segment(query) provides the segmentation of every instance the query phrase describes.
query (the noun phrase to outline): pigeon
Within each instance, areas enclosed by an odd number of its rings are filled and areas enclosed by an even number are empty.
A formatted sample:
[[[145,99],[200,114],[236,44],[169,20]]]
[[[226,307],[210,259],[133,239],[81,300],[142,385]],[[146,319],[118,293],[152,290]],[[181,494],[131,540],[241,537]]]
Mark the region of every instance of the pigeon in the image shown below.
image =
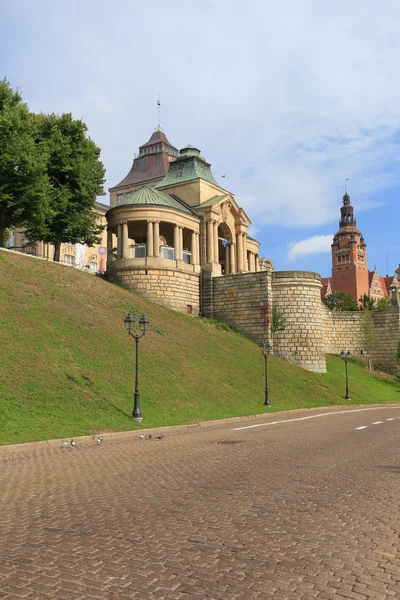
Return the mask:
[[[144,439],[144,435],[142,434],[138,436],[140,440],[141,439]]]
[[[161,434],[157,436],[156,435],[156,439],[162,439],[165,437],[163,436],[165,435]]]
[[[72,447],[77,447],[77,446],[76,442],[72,439],[71,439],[70,443]]]
[[[98,436],[97,439],[97,446],[99,446],[104,439],[103,436]]]
[[[148,439],[152,439],[153,435],[152,437],[152,434],[149,434],[148,437]]]
[[[68,446],[68,441],[66,440],[61,444],[60,448],[64,448]]]

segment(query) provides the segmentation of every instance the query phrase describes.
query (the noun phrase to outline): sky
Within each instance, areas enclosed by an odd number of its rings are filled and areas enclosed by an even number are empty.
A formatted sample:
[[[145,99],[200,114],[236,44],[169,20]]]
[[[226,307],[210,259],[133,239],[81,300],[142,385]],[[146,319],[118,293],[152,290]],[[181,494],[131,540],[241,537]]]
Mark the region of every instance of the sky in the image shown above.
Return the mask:
[[[309,270],[328,277],[331,272],[330,244],[337,229],[346,181],[359,227],[367,244],[368,267],[372,270],[376,264],[380,275],[391,274],[400,262],[400,168],[400,79],[399,75],[400,7],[398,0],[338,0],[329,3],[322,0],[215,0],[189,1],[97,0],[0,0],[0,78],[6,77],[13,88],[19,88],[31,111],[59,114],[69,112],[87,124],[90,136],[101,149],[107,177],[105,189],[117,184],[127,174],[140,145],[146,142],[157,127],[157,97],[161,98],[160,123],[170,142],[179,149],[190,143],[200,149],[221,186],[230,191],[252,221],[250,234],[261,242],[260,255],[271,259],[277,270]],[[109,193],[98,200],[109,203]]]

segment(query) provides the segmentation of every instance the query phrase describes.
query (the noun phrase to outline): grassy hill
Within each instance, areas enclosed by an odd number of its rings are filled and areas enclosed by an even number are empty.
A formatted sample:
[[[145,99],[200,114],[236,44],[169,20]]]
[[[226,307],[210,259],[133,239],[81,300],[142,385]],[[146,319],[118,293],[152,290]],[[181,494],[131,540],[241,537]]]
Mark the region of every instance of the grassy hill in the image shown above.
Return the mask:
[[[154,427],[303,407],[344,404],[344,364],[339,357],[328,357],[328,373],[323,375],[310,373],[273,356],[269,360],[271,409],[264,407],[264,363],[259,347],[244,337],[193,317],[176,313],[132,294],[99,278],[61,265],[33,259],[22,255],[0,251],[0,444],[83,435],[100,431],[118,431],[141,428],[131,419],[135,368],[135,349],[124,328],[123,320],[129,311],[139,318],[144,311],[150,319],[150,330],[140,342],[140,386],[143,427]],[[392,377],[372,376],[353,360],[349,366],[351,404],[400,402],[400,382]]]

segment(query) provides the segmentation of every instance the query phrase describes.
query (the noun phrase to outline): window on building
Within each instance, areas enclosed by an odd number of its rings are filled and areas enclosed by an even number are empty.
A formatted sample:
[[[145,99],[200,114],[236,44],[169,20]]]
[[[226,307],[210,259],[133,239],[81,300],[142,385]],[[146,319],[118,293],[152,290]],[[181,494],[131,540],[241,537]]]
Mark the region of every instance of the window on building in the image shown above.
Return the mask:
[[[185,251],[184,249],[183,254],[183,262],[187,264],[192,264],[192,253],[189,251]]]
[[[74,261],[74,256],[67,254],[66,255],[65,253],[63,261],[65,263],[63,264],[74,265],[75,259]]]
[[[174,260],[174,248],[172,247],[165,246],[161,246],[160,251],[160,257],[164,259],[173,260]]]
[[[124,195],[123,194],[119,194],[118,197],[118,204],[121,204],[122,203],[124,199]]]
[[[97,268],[98,268],[97,262],[90,262],[89,265],[89,270],[93,272],[97,272]]]
[[[146,246],[145,244],[141,244],[139,245],[135,245],[131,248],[133,248],[133,257],[136,258],[146,258]]]

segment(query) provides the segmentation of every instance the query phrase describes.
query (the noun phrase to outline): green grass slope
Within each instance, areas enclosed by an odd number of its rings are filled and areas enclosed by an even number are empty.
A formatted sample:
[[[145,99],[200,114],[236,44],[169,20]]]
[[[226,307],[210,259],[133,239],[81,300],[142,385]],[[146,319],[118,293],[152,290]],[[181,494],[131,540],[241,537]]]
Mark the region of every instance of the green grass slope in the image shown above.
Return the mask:
[[[264,408],[264,362],[258,346],[240,335],[220,329],[197,318],[177,313],[134,295],[97,277],[60,265],[32,259],[26,256],[0,251],[0,444],[83,435],[100,431],[120,431],[143,427],[155,427],[304,407],[344,404],[344,363],[337,357],[328,357],[328,374],[313,374],[272,356],[269,360],[271,409]],[[352,404],[400,402],[400,383],[397,379],[371,376],[358,364],[351,362],[349,369]],[[124,328],[123,319],[129,311],[139,318],[144,311],[150,319],[150,330],[140,342],[140,386],[143,421],[142,427],[132,421],[135,360],[134,346]]]

